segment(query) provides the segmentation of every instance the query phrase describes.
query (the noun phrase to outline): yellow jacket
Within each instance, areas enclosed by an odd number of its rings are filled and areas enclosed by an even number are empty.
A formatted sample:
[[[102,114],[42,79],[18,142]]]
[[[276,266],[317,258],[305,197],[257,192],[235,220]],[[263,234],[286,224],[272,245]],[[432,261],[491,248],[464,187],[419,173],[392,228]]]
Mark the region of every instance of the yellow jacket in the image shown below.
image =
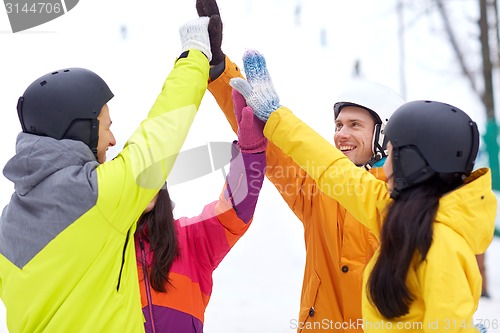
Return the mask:
[[[0,217],[0,297],[6,308],[6,319],[9,332],[51,333],[56,332],[106,332],[133,333],[144,332],[144,317],[142,312],[133,235],[136,227],[136,221],[164,183],[180,150],[206,90],[209,68],[207,57],[198,50],[190,50],[188,57],[178,59],[148,115],[131,137],[117,157],[111,161],[99,164],[88,147],[78,140],[56,140],[52,138],[23,133],[19,135],[15,155],[6,165],[4,173],[15,185],[15,193]]]
[[[476,171],[466,180],[466,184],[442,197],[433,227],[433,241],[425,261],[419,264],[420,258],[416,256],[409,270],[406,283],[415,299],[411,304],[408,314],[393,320],[388,320],[381,316],[375,307],[370,304],[363,287],[363,321],[365,332],[398,331],[423,332],[477,332],[473,324],[473,315],[477,308],[481,290],[481,278],[474,255],[484,252],[492,240],[496,210],[496,199],[491,189],[491,178],[489,169],[484,168]],[[283,107],[271,114],[264,130],[266,137],[297,163],[313,178],[324,193],[336,199],[361,222],[379,235],[384,216],[384,209],[390,201],[386,183],[377,179],[370,174],[356,167],[339,151],[297,118],[287,109]],[[364,286],[376,259],[377,253],[366,268]]]
[[[270,142],[267,151],[267,177],[275,186],[294,213],[303,222],[306,251],[306,258],[299,317],[291,321],[291,328],[297,328],[298,332],[363,332],[359,323],[361,316],[361,292],[363,272],[379,243],[372,233],[360,223],[335,200],[319,191],[316,181],[295,163],[290,156]],[[217,101],[235,132],[238,130],[234,114],[229,79],[242,76],[237,66],[226,58],[226,69],[215,81],[209,83],[209,89]],[[382,168],[374,168],[372,172],[378,177],[385,180]]]

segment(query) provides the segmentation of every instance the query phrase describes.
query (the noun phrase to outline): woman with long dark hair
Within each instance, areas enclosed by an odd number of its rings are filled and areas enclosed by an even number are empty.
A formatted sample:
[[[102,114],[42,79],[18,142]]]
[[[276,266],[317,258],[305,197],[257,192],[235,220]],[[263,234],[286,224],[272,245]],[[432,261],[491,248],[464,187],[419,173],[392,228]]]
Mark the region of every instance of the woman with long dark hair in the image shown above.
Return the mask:
[[[219,200],[206,205],[200,215],[190,218],[173,219],[172,204],[166,185],[162,188],[138,221],[135,238],[138,272],[146,332],[179,332],[186,333],[203,332],[204,313],[212,292],[212,273],[232,247],[245,232],[251,223],[265,173],[265,151],[268,140],[262,135],[263,122],[254,117],[252,109],[246,106],[244,98],[236,92],[233,96],[236,116],[238,123],[238,141],[232,145],[232,159],[224,188]]]
[[[478,332],[472,317],[477,308],[481,292],[481,277],[474,254],[485,252],[493,237],[497,204],[491,185],[490,169],[484,168],[473,171],[479,144],[479,133],[476,125],[466,113],[455,107],[444,103],[429,101],[415,101],[404,104],[394,112],[383,130],[388,141],[388,155],[384,170],[388,178],[388,183],[378,180],[371,174],[357,167],[341,152],[293,115],[287,108],[281,106],[275,92],[263,57],[257,51],[248,51],[243,58],[248,82],[231,80],[232,86],[244,92],[247,101],[257,114],[266,114],[265,136],[306,171],[324,193],[334,198],[357,219],[373,231],[381,245],[365,269],[363,297],[363,321],[356,323],[338,323],[322,328],[331,330],[357,328],[361,324],[365,332],[407,331],[412,332]]]

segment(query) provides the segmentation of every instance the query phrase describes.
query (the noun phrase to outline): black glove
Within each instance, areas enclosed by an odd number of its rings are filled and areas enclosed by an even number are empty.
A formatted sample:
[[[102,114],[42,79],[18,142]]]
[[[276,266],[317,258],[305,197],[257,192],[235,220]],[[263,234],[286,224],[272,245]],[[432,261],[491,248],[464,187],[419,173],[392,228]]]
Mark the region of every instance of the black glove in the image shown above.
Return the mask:
[[[225,61],[225,55],[221,49],[222,41],[222,35],[223,25],[220,16],[219,10],[217,5],[216,0],[196,0],[196,7],[199,17],[206,16],[210,17],[208,28],[210,39],[210,43],[212,55],[212,59],[210,62],[210,66],[215,66]]]

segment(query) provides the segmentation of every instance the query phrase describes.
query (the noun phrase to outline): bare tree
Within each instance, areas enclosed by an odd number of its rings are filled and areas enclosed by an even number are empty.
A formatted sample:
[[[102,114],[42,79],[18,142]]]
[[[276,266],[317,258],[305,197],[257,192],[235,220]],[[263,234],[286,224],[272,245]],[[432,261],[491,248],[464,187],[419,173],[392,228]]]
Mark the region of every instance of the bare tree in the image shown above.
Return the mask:
[[[478,90],[476,83],[476,79],[466,63],[464,55],[460,47],[456,36],[448,17],[448,13],[446,9],[442,0],[435,0],[436,2],[438,11],[442,18],[444,25],[445,30],[447,34],[450,44],[456,56],[463,75],[467,78],[472,90],[477,94],[481,95]]]
[[[468,66],[453,29],[448,16],[448,12],[442,0],[435,0],[439,12],[442,18],[447,35],[451,46],[455,54],[462,72],[467,79],[472,89],[480,98],[486,111],[487,119],[486,133],[483,138],[485,142],[492,174],[493,188],[500,190],[499,152],[498,139],[498,130],[496,122],[493,83],[493,76],[494,68],[493,63],[498,63],[499,54],[495,51],[495,60],[492,62],[491,55],[490,25],[488,21],[489,16],[488,10],[494,9],[496,18],[497,10],[496,0],[492,3],[487,0],[479,0],[480,12],[479,24],[482,62],[482,72],[483,90],[481,91],[477,86],[475,76]],[[500,44],[500,36],[497,19],[495,19],[496,43],[495,48],[498,52]]]

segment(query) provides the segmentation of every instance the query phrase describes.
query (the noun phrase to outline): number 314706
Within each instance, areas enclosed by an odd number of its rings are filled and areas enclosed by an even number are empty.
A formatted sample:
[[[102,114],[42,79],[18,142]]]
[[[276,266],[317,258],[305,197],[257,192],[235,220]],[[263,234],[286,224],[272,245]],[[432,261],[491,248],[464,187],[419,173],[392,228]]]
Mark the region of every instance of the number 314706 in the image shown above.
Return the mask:
[[[14,13],[17,14],[21,13],[28,14],[51,14],[53,13],[58,14],[63,10],[60,3],[46,3],[42,2],[34,3],[30,4],[26,3],[23,6],[18,3],[11,3],[7,2],[5,5],[8,14]]]

